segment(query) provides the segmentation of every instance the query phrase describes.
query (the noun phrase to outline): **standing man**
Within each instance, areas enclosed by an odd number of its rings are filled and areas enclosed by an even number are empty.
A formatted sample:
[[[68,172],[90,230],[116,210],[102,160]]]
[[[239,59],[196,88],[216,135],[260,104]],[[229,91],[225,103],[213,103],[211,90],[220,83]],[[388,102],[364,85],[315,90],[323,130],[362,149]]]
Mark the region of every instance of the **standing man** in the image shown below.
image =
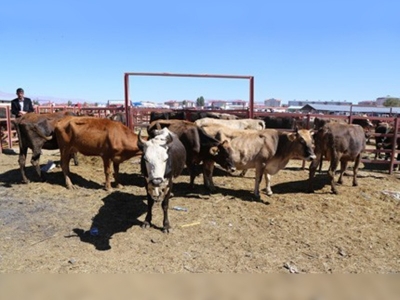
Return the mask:
[[[21,117],[23,115],[29,112],[34,112],[34,111],[31,99],[29,98],[24,97],[24,91],[22,88],[18,88],[16,91],[18,98],[15,99],[11,101],[11,113],[17,118]]]

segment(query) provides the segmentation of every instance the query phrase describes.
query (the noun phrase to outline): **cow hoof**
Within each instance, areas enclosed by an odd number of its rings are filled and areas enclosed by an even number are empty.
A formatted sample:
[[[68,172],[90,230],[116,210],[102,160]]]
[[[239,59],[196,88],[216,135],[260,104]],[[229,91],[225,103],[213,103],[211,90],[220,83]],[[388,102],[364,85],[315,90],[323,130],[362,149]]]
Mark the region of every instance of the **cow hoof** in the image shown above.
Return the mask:
[[[123,185],[122,184],[118,184],[117,183],[116,188],[119,189],[123,188]]]
[[[163,228],[162,231],[164,233],[170,233],[170,228]]]
[[[77,189],[77,187],[73,185],[67,185],[67,189],[72,190]]]
[[[271,191],[266,191],[266,195],[268,196],[272,196],[273,194],[273,192]]]
[[[30,181],[26,179],[27,180],[22,180],[22,183],[25,184],[29,184],[30,182]]]
[[[343,181],[341,180],[337,182],[337,184],[342,185],[343,183]]]
[[[332,190],[332,193],[336,195],[338,195],[339,194],[337,190]]]
[[[358,183],[353,183],[353,186],[358,186]]]
[[[145,223],[144,221],[141,227],[144,229],[151,227],[151,224],[149,222],[145,221]]]

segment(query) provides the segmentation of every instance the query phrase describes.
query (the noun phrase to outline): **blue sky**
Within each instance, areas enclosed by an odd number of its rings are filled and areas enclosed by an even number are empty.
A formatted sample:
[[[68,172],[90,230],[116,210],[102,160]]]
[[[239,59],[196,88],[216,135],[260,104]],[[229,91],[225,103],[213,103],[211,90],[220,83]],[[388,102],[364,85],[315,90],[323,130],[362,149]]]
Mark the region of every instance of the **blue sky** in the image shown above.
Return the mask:
[[[344,100],[356,102],[388,95],[400,97],[400,0],[362,1],[357,0],[315,1],[189,1],[76,1],[5,1],[0,11],[0,92],[14,94],[17,87],[24,87],[26,96],[50,96],[68,99],[85,99],[91,102],[105,102],[109,99],[123,99],[123,72],[156,72],[249,75],[255,76],[255,101],[262,101],[268,98],[287,100]],[[248,81],[238,80],[148,77],[131,78],[131,101],[148,100],[161,102],[173,99],[195,99],[200,96],[210,99],[248,99]]]

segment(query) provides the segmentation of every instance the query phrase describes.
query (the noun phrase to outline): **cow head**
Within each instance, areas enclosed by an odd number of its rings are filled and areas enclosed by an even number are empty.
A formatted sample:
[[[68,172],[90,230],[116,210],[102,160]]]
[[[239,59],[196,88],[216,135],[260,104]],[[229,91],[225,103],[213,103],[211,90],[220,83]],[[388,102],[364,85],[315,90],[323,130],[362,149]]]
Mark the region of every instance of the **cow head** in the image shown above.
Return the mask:
[[[232,150],[228,141],[226,140],[217,145],[210,148],[210,153],[213,157],[213,160],[225,169],[233,173],[236,169],[232,157]]]
[[[170,184],[170,180],[172,175],[171,164],[171,159],[169,159],[169,146],[173,140],[171,133],[167,128],[160,130],[155,130],[155,137],[147,141],[144,141],[141,136],[141,132],[139,133],[138,142],[138,146],[143,150],[142,163],[141,161],[142,171],[147,181],[147,190],[149,194],[155,201],[162,201],[169,192]]]
[[[302,129],[298,130],[297,127],[294,133],[290,133],[288,137],[289,139],[293,144],[293,155],[296,157],[303,159],[307,161],[313,160],[317,157],[316,156],[313,150],[313,141],[312,134],[313,136],[313,131],[311,128],[310,130]]]

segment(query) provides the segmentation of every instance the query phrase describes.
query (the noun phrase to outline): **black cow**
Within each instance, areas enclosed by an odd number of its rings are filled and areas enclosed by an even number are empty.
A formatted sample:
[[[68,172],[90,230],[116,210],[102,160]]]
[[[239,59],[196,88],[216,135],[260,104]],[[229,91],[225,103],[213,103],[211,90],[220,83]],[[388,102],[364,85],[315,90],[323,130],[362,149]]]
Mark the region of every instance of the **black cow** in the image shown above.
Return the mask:
[[[268,129],[295,129],[296,127],[296,118],[290,117],[281,117],[271,116],[267,116],[263,118],[263,119],[265,123],[265,128]]]
[[[150,115],[150,123],[157,120],[166,120],[175,119],[182,120],[186,120],[186,113],[183,111],[179,112],[151,112]]]
[[[58,112],[56,113],[41,114],[31,113],[26,114],[21,117],[16,119],[14,123],[18,135],[19,143],[19,164],[23,183],[28,183],[29,181],[26,176],[25,171],[25,167],[27,152],[28,148],[32,149],[32,155],[31,162],[40,178],[44,181],[44,178],[40,168],[39,162],[42,148],[51,150],[59,148],[54,130],[55,128],[55,124],[64,117],[68,115],[73,115],[73,113],[67,112]],[[75,165],[78,165],[76,153],[71,154],[73,155]]]
[[[144,152],[141,161],[141,171],[146,180],[146,188],[148,203],[148,211],[143,224],[143,227],[151,226],[152,216],[152,208],[155,201],[160,202],[164,213],[163,228],[163,232],[169,232],[170,226],[168,216],[168,211],[169,199],[171,195],[173,184],[172,180],[180,175],[184,167],[186,158],[186,151],[183,145],[177,136],[166,128],[154,131],[154,138],[147,141],[143,140],[140,132],[138,139],[138,147]]]
[[[177,135],[185,147],[187,155],[186,158],[186,165],[188,168],[190,175],[190,185],[192,189],[194,186],[194,180],[197,174],[196,168],[203,160],[203,177],[205,186],[212,191],[215,191],[215,189],[212,178],[213,169],[205,166],[213,165],[215,162],[228,171],[235,171],[234,163],[232,159],[232,151],[227,141],[221,142],[207,134],[203,129],[198,127],[193,123],[187,121],[175,120],[160,120],[149,124],[148,131],[150,137],[154,136],[153,131],[158,128],[156,126],[166,127]]]

